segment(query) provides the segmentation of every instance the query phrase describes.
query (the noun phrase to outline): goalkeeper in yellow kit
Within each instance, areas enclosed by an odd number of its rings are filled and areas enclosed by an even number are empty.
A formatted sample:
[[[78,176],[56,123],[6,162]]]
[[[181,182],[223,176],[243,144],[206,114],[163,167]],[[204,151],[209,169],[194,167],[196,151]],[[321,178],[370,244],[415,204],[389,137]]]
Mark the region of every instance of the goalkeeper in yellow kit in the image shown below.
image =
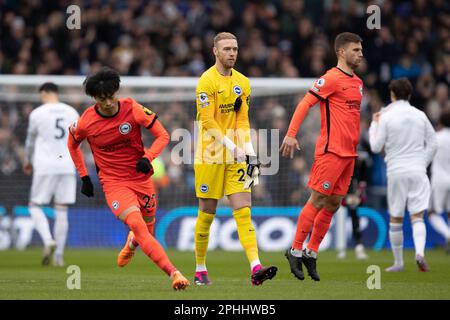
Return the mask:
[[[197,118],[199,131],[194,164],[196,196],[199,200],[198,216],[195,228],[195,245],[196,271],[194,281],[196,285],[207,285],[211,284],[206,266],[206,255],[208,244],[210,227],[213,221],[219,199],[226,195],[229,199],[237,226],[239,239],[245,251],[251,267],[251,281],[253,285],[261,285],[265,280],[272,279],[276,274],[277,268],[273,266],[269,267],[262,266],[259,259],[256,235],[251,220],[251,186],[258,183],[259,165],[250,137],[250,128],[248,116],[250,89],[249,79],[234,69],[238,51],[237,39],[232,33],[223,32],[215,35],[213,51],[216,59],[215,65],[203,73],[199,80],[196,90]]]

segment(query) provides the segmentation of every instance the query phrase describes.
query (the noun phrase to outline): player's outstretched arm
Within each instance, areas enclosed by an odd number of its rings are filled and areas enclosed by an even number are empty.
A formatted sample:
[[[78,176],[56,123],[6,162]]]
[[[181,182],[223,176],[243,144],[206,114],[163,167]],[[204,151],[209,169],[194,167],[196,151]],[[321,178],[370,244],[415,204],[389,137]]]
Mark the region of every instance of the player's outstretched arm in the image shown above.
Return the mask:
[[[168,144],[170,140],[170,137],[167,131],[162,124],[162,123],[157,120],[156,119],[154,123],[152,126],[149,130],[151,133],[155,138],[155,139],[151,146],[148,150],[146,150],[145,156],[151,161],[157,157],[159,156],[159,155]]]
[[[309,91],[304,97],[298,104],[295,111],[290,123],[286,137],[285,137],[281,146],[280,151],[284,157],[288,157],[293,158],[294,152],[296,150],[300,150],[300,145],[296,138],[295,138],[300,128],[300,126],[307,114],[310,108],[316,104],[320,99],[311,93]]]
[[[79,174],[81,178],[82,182],[81,192],[85,195],[89,197],[94,196],[94,188],[88,173],[83,157],[81,150],[79,146],[81,142],[76,140],[73,136],[73,131],[70,127],[70,133],[68,137],[68,149],[72,159]]]

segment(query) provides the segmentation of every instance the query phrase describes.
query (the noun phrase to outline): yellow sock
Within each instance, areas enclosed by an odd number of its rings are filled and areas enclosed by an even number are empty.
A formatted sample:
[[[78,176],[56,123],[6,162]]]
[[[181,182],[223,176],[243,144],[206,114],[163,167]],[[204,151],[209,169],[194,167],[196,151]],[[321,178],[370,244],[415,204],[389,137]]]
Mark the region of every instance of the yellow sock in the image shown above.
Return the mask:
[[[255,230],[251,222],[251,216],[249,207],[246,207],[233,211],[233,215],[237,224],[238,236],[242,246],[246,253],[248,259],[251,264],[254,260],[259,260],[258,253],[257,240]]]
[[[209,239],[209,235],[210,227],[212,223],[214,218],[214,214],[206,213],[198,209],[198,216],[195,228],[195,252],[196,264],[206,266],[206,254],[208,246]]]

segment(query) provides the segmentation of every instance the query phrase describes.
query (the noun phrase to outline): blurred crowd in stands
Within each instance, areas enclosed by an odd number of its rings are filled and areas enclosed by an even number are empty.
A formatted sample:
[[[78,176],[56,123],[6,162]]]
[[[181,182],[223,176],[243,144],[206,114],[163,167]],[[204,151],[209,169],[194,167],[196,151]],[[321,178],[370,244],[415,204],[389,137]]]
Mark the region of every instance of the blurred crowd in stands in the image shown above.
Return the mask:
[[[237,69],[250,77],[266,77],[317,78],[336,63],[332,42],[338,33],[345,31],[357,32],[364,40],[363,44],[365,60],[357,72],[365,83],[364,101],[361,110],[361,138],[365,139],[372,114],[388,103],[387,85],[391,79],[404,76],[409,77],[415,88],[411,103],[425,112],[435,126],[442,110],[450,108],[449,94],[450,72],[450,4],[447,0],[381,1],[331,0],[278,0],[266,1],[220,0],[100,1],[10,1],[0,1],[0,74],[40,74],[87,75],[106,65],[117,69],[121,75],[142,76],[198,76],[215,62],[212,52],[213,37],[219,31],[231,31],[238,37],[239,49]],[[16,181],[30,181],[22,174],[21,165],[28,115],[37,104],[27,103],[13,103],[0,99],[0,176],[2,187],[8,186],[7,193],[2,191],[1,203],[12,201],[10,193],[26,204],[29,186]],[[264,205],[302,205],[307,197],[305,188],[312,159],[298,153],[294,160],[281,159],[279,175],[265,177],[262,184],[254,190],[254,203]],[[161,202],[171,206],[195,204],[192,166],[175,166],[164,153],[165,179],[161,186]],[[252,102],[252,126],[259,128],[279,128],[282,140],[295,106],[270,99]],[[193,129],[194,107],[187,109],[181,104],[174,103],[155,110],[169,131],[179,128]],[[73,3],[81,7],[81,30],[68,30],[66,26],[66,8]],[[366,25],[367,7],[372,4],[380,5],[381,13],[381,29],[369,30]],[[374,155],[372,178],[368,185],[384,187],[382,157]],[[306,149],[314,147],[306,129],[301,141]],[[316,112],[309,121],[318,123],[319,118]],[[189,196],[173,198],[173,194],[184,194]],[[80,112],[87,106],[75,105]],[[103,205],[103,199],[98,196],[98,203]]]

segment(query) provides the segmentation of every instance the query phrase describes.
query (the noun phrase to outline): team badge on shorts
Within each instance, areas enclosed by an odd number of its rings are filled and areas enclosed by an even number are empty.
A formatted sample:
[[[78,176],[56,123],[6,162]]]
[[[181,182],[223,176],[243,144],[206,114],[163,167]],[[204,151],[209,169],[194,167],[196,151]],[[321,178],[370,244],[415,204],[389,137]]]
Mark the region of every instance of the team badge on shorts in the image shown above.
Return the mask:
[[[119,207],[119,202],[116,200],[112,202],[112,205],[113,209],[117,210]]]
[[[242,90],[240,86],[234,86],[233,88],[233,92],[237,95],[241,95],[242,94]]]
[[[326,181],[322,184],[322,188],[325,190],[328,190],[330,188],[331,184],[330,182]]]
[[[203,193],[204,193],[208,192],[209,188],[206,184],[202,184],[200,187],[200,191]]]
[[[119,129],[120,133],[124,135],[129,133],[130,132],[132,128],[131,124],[130,124],[127,122],[124,123],[119,126]]]

